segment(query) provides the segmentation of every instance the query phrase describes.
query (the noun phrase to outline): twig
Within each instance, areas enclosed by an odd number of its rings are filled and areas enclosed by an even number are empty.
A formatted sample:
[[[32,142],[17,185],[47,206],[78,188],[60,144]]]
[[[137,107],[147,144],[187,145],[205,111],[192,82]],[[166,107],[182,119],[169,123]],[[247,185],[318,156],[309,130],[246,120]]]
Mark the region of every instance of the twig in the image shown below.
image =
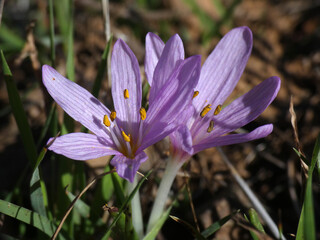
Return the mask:
[[[82,190],[80,194],[77,195],[71,203],[67,211],[61,221],[54,234],[51,239],[51,240],[55,240],[62,227],[63,224],[70,213],[77,200],[93,185],[96,181],[97,180],[108,174],[112,173],[116,171],[114,168],[113,170],[103,173],[97,176]]]
[[[258,213],[269,228],[272,233],[275,237],[279,239],[286,240],[282,233],[280,234],[277,226],[267,212],[262,204],[250,188],[246,183],[241,177],[228,158],[220,147],[217,147],[218,150],[222,158],[222,159],[228,167],[232,175],[238,184],[250,200],[253,206]]]
[[[185,183],[187,190],[189,199],[189,203],[192,211],[194,221],[196,225],[196,227],[198,231],[199,233],[200,231],[200,230],[198,222],[195,211],[194,206],[192,199],[192,198],[189,182],[189,178],[185,172],[184,170],[185,176]]]
[[[300,154],[305,158],[305,156],[302,150],[299,139],[298,135],[298,131],[297,124],[296,115],[294,109],[293,98],[291,95],[290,102],[290,106],[289,111],[291,115],[291,123],[293,128],[294,134],[294,138],[296,146]],[[308,171],[309,167],[308,166],[303,160],[300,156],[299,156],[301,167],[303,171],[305,179],[309,178],[308,177]]]

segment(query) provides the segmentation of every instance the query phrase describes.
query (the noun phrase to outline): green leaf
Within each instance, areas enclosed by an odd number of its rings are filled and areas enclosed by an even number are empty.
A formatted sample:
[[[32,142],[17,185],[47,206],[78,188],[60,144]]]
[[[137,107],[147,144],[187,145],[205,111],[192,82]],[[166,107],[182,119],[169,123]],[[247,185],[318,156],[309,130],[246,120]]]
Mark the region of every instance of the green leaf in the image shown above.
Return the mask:
[[[23,222],[31,225],[35,227],[47,235],[51,237],[53,234],[56,227],[49,219],[45,217],[40,215],[37,213],[22,207],[6,201],[4,201],[0,199],[0,212],[6,215],[14,218]],[[62,234],[60,238],[61,239],[65,239]]]
[[[143,239],[144,240],[151,240],[155,239],[157,235],[161,229],[163,225],[167,219],[174,204],[174,202],[162,215],[157,222],[150,231]]]
[[[81,216],[85,218],[89,218],[90,214],[90,206],[89,206],[84,202],[80,199],[78,199],[75,203],[74,208]],[[73,201],[75,197],[71,192],[67,191],[67,195],[71,202]]]
[[[55,43],[54,39],[55,39],[54,25],[54,21],[53,4],[53,0],[49,0],[49,9],[50,27],[50,39],[51,59],[51,64],[54,69],[55,66]]]
[[[198,240],[206,240],[206,239],[197,229],[187,222],[177,217],[173,216],[170,215],[170,218],[179,223],[183,225],[189,229],[194,237]]]
[[[35,166],[37,155],[36,147],[34,141],[30,127],[27,120],[19,94],[12,77],[12,74],[8,65],[4,55],[1,49],[1,56],[2,66],[4,74],[4,78],[6,83],[9,100],[18,128],[20,133],[26,154],[28,159],[31,164],[32,168]]]
[[[312,176],[316,163],[320,161],[320,136],[319,134],[315,144],[315,145],[311,162],[308,173],[308,177],[306,185],[305,195],[304,202],[299,221],[298,230],[297,229],[296,239],[307,240],[311,240],[316,239],[316,234],[315,236],[316,228],[315,230],[314,208],[313,204],[312,183]]]
[[[117,215],[112,222],[108,228],[105,234],[104,235],[103,239],[106,239],[106,235],[107,236],[111,233],[109,233],[113,227],[117,222],[121,216],[121,215],[128,206],[131,200],[134,196],[136,193],[140,188],[143,183],[151,173],[153,171],[151,170],[145,175],[146,176],[142,178],[134,189],[128,197],[126,198],[125,199]]]
[[[109,174],[111,175],[112,180],[115,192],[117,198],[117,202],[118,200],[121,206],[124,203],[125,199],[125,197],[123,187],[122,185],[123,179],[118,176],[118,174],[114,173]]]
[[[111,36],[106,46],[102,55],[100,63],[98,69],[97,75],[93,85],[92,92],[93,96],[98,97],[102,82],[104,76],[107,68],[107,62],[110,51],[111,45],[113,38],[112,36]]]
[[[261,232],[265,233],[265,231],[259,219],[257,212],[252,208],[250,208],[249,211],[249,217],[250,221],[256,229],[260,231]]]
[[[203,237],[207,238],[209,237],[217,231],[226,223],[235,215],[241,211],[239,209],[231,214],[223,218],[216,222],[211,225],[201,233]]]

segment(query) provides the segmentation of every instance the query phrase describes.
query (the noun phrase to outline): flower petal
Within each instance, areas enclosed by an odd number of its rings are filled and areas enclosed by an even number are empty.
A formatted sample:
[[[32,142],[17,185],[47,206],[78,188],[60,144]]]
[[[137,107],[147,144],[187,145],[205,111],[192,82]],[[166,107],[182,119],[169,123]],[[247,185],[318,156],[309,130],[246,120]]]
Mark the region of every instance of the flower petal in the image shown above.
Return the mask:
[[[101,138],[96,136],[92,134],[80,133],[71,133],[56,138],[52,144],[50,145],[48,149],[55,152],[55,153],[63,155],[71,159],[78,160],[86,160],[108,155],[120,154],[114,149],[114,145],[110,139]],[[55,138],[50,138],[47,143],[48,144]]]
[[[133,133],[138,127],[140,120],[139,110],[141,106],[141,82],[139,66],[138,62],[135,56],[129,47],[127,46],[125,42],[120,39],[115,43],[113,50],[111,62],[112,84],[112,93],[114,104],[115,109],[117,113],[117,122],[121,122],[121,126],[125,132],[129,132],[133,135],[137,135]],[[125,99],[124,93],[127,88],[129,97]]]
[[[104,115],[110,112],[105,106],[90,93],[86,90],[80,86],[73,82],[65,78],[50,66],[44,65],[42,69],[43,82],[52,98],[62,107],[64,111],[77,121],[78,121],[87,128],[94,133],[99,136],[104,136],[109,133],[105,128],[102,122]]]
[[[164,85],[168,81],[170,76],[179,63],[184,59],[184,49],[182,41],[178,34],[174,34],[168,41],[165,45],[160,58],[156,67],[154,71],[152,83],[152,87],[150,90],[149,100],[150,106],[155,98],[158,92]]]
[[[193,156],[192,136],[189,129],[186,125],[182,125],[175,131],[171,134],[170,135],[171,144],[173,147],[174,154],[176,151],[181,152],[186,152],[189,156]]]
[[[218,137],[211,139],[210,140],[194,146],[194,153],[195,153],[199,152],[208,148],[222,146],[234,144],[251,141],[256,139],[263,138],[270,134],[271,133],[273,129],[273,125],[272,124],[268,124],[259,127],[252,131],[253,132],[242,134],[232,134]]]
[[[139,149],[142,150],[151,145],[159,141],[173,131],[180,124],[179,119],[191,102],[194,88],[197,83],[200,71],[201,60],[200,56],[193,56],[183,61],[171,76],[169,80],[165,84],[158,92],[157,96],[152,104],[150,104],[149,109],[147,113],[147,117],[144,122],[144,135],[142,144]]]
[[[251,30],[247,27],[240,27],[232,30],[223,37],[203,65],[200,76],[199,83],[196,88],[200,95],[194,99],[194,105],[198,113],[199,111],[200,113],[204,106],[211,103],[214,108],[220,104],[222,105],[227,98],[232,92],[241,76],[251,52],[252,46],[252,35]],[[213,111],[210,111],[207,116],[212,116]]]
[[[152,83],[154,71],[159,60],[165,45],[164,43],[159,36],[153,33],[149,32],[146,36],[146,41],[145,66],[145,70],[146,76],[150,86],[152,86]]]
[[[277,77],[270,77],[245,94],[240,97],[232,102],[231,104],[226,107],[216,116],[215,115],[213,119],[215,126],[211,133],[206,133],[206,130],[209,124],[208,121],[211,119],[204,119],[202,126],[198,129],[192,129],[192,132],[198,131],[197,136],[193,143],[197,143],[209,140],[233,131],[247,124],[255,119],[269,106],[276,96],[280,88],[281,80]]]
[[[111,161],[111,164],[115,167],[117,172],[119,176],[131,182],[132,183],[134,179],[134,177],[139,168],[141,164],[142,163],[146,161],[148,157],[144,152],[142,152],[137,155],[136,155],[134,159],[130,159],[122,155],[115,156]]]

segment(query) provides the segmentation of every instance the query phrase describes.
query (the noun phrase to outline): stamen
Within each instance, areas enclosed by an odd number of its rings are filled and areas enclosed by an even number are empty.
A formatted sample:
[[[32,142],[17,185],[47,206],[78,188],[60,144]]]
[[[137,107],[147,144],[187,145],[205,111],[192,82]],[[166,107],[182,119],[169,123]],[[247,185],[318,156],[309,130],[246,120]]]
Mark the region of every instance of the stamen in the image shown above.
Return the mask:
[[[105,126],[109,127],[111,124],[109,119],[107,115],[104,115],[104,117],[103,122]]]
[[[124,92],[124,98],[127,99],[129,98],[129,94],[128,89],[125,89]]]
[[[200,114],[201,117],[203,118],[212,108],[211,109],[211,104],[208,104],[208,105],[204,107]]]
[[[123,138],[126,142],[130,142],[131,140],[131,135],[129,134],[127,135],[124,131],[120,132],[122,133]]]
[[[55,80],[55,78],[52,78],[52,80]]]
[[[140,112],[141,120],[145,120],[146,116],[146,112],[145,108],[141,107],[140,110]]]
[[[116,116],[116,111],[112,110],[114,111],[111,111],[110,116],[111,121],[113,122],[115,120]]]
[[[218,105],[215,110],[214,113],[214,115],[218,115],[220,112],[222,108],[222,106],[220,105]]]
[[[214,126],[214,122],[212,119],[209,124],[209,126],[207,130],[208,134],[209,133],[213,130]]]
[[[194,91],[194,93],[192,99],[193,99],[199,95],[199,91]]]

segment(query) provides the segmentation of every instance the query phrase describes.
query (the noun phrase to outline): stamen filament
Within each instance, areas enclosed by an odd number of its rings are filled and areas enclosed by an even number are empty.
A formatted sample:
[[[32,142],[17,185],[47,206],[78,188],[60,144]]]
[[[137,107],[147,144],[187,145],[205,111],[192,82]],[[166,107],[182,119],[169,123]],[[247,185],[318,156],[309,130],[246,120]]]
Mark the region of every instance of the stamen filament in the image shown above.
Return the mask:
[[[145,108],[141,107],[140,110],[140,112],[141,120],[145,120],[146,116],[146,112]]]
[[[111,124],[109,119],[107,115],[104,115],[103,122],[105,126],[110,127]]]
[[[201,117],[203,118],[212,108],[211,109],[211,104],[208,104],[208,105],[204,107],[200,114]]]
[[[218,115],[220,112],[222,108],[223,107],[219,104],[216,108],[214,112],[214,115]]]
[[[129,98],[129,93],[128,89],[125,89],[124,92],[124,98],[127,99]]]

